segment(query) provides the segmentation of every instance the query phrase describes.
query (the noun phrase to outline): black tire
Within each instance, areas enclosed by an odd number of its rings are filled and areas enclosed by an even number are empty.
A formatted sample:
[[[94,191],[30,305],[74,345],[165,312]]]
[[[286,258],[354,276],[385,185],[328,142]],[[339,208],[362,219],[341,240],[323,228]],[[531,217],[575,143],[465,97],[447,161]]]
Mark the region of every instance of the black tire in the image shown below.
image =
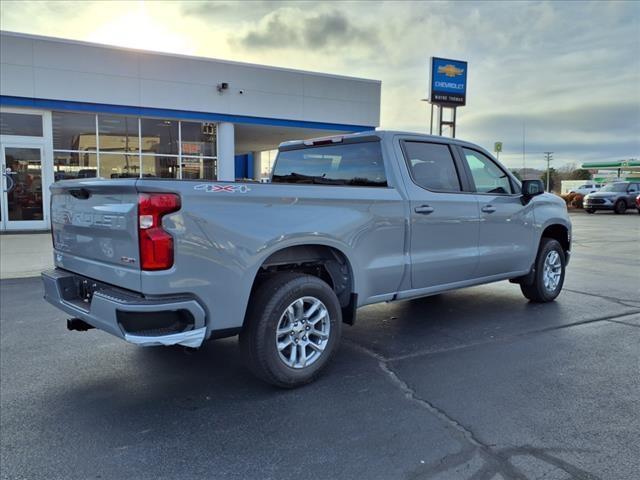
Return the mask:
[[[543,237],[541,241],[535,263],[535,272],[533,281],[531,285],[522,284],[520,285],[523,295],[532,302],[541,303],[552,302],[561,292],[565,276],[565,256],[564,251],[560,243],[554,239]],[[560,263],[560,276],[556,287],[551,290],[545,287],[544,278],[544,268],[546,259],[553,250],[558,254]]]
[[[614,208],[614,212],[617,214],[623,214],[626,212],[627,206],[625,201],[621,199],[616,202]]]
[[[585,210],[587,211],[586,212],[589,214],[593,214],[595,213],[595,209],[589,208]]]
[[[297,273],[281,273],[272,276],[264,280],[251,296],[244,327],[240,335],[240,347],[245,363],[251,372],[266,382],[282,388],[294,388],[311,382],[316,379],[336,351],[340,340],[342,323],[342,312],[337,296],[327,283],[314,276]],[[276,331],[281,318],[289,306],[301,297],[314,297],[323,303],[329,315],[329,337],[323,350],[311,365],[299,368],[294,368],[288,365],[281,359],[276,343]]]

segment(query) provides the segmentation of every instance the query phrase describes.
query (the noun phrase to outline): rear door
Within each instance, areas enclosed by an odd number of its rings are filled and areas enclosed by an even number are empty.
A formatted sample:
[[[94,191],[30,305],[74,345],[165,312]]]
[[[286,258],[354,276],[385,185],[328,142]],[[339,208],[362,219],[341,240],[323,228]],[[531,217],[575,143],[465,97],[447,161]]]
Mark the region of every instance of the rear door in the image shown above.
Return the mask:
[[[459,167],[454,159],[451,146],[446,143],[428,142],[415,140],[402,140],[401,145],[410,179],[407,185],[411,208],[410,247],[412,289],[434,288],[475,278],[478,259],[479,217],[477,198],[472,193],[463,191]]]
[[[136,180],[104,180],[65,181],[54,183],[51,188],[51,217],[55,264],[59,267],[101,281],[132,290],[140,290],[139,248],[137,230],[137,201]]]
[[[494,160],[479,150],[463,147],[457,147],[468,176],[471,180],[480,209],[479,254],[478,274],[482,277],[486,277],[508,273],[526,271],[531,267],[532,255],[535,249],[533,205],[530,201],[526,206],[522,204],[519,186],[512,179],[505,169]]]

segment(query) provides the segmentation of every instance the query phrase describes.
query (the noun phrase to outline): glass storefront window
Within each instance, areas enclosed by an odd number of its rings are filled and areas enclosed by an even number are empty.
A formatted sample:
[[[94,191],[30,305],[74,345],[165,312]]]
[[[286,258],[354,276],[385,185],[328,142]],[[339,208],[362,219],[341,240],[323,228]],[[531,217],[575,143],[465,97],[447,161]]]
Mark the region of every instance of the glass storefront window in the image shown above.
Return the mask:
[[[216,159],[199,157],[182,157],[182,179],[204,179],[215,180],[217,177],[216,167],[217,169]]]
[[[177,121],[165,120],[160,119],[142,118],[141,123],[142,148],[143,152],[152,152],[169,155],[177,155],[179,152],[179,125]]]
[[[54,152],[54,177],[55,181],[68,179],[81,178],[91,178],[97,176],[97,157],[95,153],[77,152],[66,153]]]
[[[7,135],[28,136],[43,137],[43,131],[42,116],[34,114],[24,114],[18,113],[0,112],[0,135]]]
[[[97,147],[96,140],[96,123],[94,114],[90,114],[63,112],[53,112],[52,117],[53,143],[53,149],[58,150],[95,151]]]
[[[140,158],[136,153],[135,155],[103,153],[101,150],[100,157],[99,176],[103,178],[123,178],[140,177]]]
[[[216,124],[149,118],[69,112],[52,112],[55,180],[96,177],[109,178],[145,177],[166,178],[205,179],[215,180],[217,175],[216,152]],[[96,132],[96,118],[99,125]]]
[[[144,155],[142,158],[142,177],[171,178],[179,178],[179,159],[176,155],[175,157],[165,156]]]
[[[212,123],[186,122],[181,122],[181,144],[183,156],[191,155],[198,156],[216,156],[216,125]]]
[[[120,116],[98,115],[98,124],[99,146],[100,152],[120,152],[135,153],[139,151],[139,142],[138,117],[132,117]]]

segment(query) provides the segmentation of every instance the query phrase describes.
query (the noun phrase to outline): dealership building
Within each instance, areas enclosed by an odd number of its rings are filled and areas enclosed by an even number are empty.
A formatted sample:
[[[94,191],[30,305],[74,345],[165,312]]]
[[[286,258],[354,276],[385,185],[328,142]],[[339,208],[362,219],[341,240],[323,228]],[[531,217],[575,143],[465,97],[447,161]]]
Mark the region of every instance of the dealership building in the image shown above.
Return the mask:
[[[270,171],[266,152],[272,151],[282,141],[373,129],[380,125],[380,81],[204,58],[136,50],[68,40],[5,32],[0,32],[0,140],[2,179],[0,231],[19,230],[44,230],[49,228],[48,200],[50,183],[63,179],[101,177],[105,178],[144,177],[230,181],[241,179],[259,179]]]

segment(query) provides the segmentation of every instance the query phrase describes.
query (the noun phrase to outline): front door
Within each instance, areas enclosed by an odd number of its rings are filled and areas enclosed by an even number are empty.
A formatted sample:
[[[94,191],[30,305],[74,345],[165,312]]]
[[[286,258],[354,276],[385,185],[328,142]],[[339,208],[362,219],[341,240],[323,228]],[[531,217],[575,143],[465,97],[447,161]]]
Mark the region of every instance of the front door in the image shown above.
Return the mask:
[[[2,174],[0,184],[1,188],[0,197],[0,226],[2,230],[47,229],[45,214],[45,197],[47,197],[43,177],[43,149],[42,145],[10,143],[1,143],[0,148],[0,173]]]
[[[510,273],[527,271],[531,268],[536,252],[534,229],[533,202],[523,205],[519,189],[504,169],[500,165],[480,151],[468,148],[459,148],[474,184],[474,188],[480,211],[479,253],[478,276],[488,277]]]

